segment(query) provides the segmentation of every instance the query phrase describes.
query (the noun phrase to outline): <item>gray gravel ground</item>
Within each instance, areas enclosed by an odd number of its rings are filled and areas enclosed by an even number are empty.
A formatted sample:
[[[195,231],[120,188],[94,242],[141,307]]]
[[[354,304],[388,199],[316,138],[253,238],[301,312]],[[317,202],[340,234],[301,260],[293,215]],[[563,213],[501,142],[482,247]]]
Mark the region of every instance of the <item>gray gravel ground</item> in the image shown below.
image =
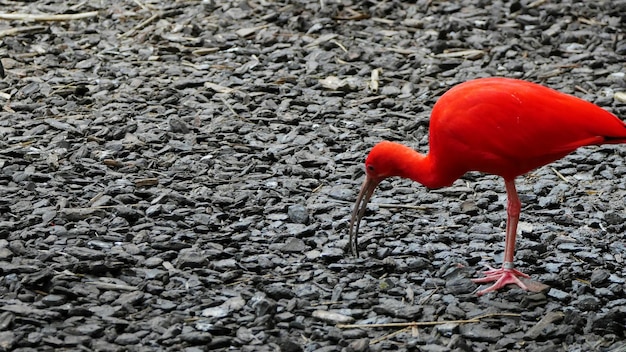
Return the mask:
[[[539,295],[511,288],[477,298],[472,278],[487,264],[496,265],[502,260],[505,198],[503,182],[497,177],[470,173],[450,187],[431,191],[403,179],[382,183],[362,226],[360,258],[351,257],[347,249],[347,227],[351,208],[363,176],[362,163],[370,147],[382,139],[401,141],[425,152],[430,109],[439,96],[453,85],[479,76],[521,77],[586,99],[626,118],[626,1],[351,1],[89,1],[72,4],[57,0],[26,2],[0,0],[2,13],[71,14],[99,11],[82,19],[47,21],[28,19],[0,20],[0,57],[7,73],[0,85],[0,350],[7,351],[420,351],[626,351],[626,176],[626,146],[588,147],[519,179],[518,188],[524,204],[516,265],[552,289]],[[343,328],[336,325],[470,320],[479,317],[479,322],[454,322],[399,331],[402,327]]]

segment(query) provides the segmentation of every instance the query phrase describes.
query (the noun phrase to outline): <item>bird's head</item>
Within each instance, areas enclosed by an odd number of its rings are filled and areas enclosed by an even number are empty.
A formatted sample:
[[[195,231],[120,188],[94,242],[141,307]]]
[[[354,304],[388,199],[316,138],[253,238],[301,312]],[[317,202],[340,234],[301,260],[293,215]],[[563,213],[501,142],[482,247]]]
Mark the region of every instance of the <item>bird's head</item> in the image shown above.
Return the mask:
[[[381,181],[388,177],[399,176],[403,176],[402,164],[398,162],[399,154],[402,154],[404,148],[409,149],[408,147],[395,143],[387,141],[382,141],[373,147],[366,159],[365,164],[366,177],[376,181],[376,185]]]
[[[383,141],[374,146],[368,155],[365,162],[365,168],[366,176],[356,200],[351,219],[349,233],[350,243],[353,254],[358,255],[358,251],[357,247],[358,241],[357,237],[361,220],[366,211],[367,205],[373,193],[380,182],[386,178],[396,176],[404,176],[404,167],[402,162],[403,154],[413,152],[410,148],[399,144],[387,141]]]

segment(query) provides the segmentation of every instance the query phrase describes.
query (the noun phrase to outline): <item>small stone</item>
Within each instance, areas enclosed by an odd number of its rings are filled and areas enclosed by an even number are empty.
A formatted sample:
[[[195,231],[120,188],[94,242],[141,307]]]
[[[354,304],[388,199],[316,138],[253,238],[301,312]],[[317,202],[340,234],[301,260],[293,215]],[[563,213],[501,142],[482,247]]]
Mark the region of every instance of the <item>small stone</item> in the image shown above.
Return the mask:
[[[232,341],[232,337],[230,336],[215,336],[210,342],[205,345],[206,349],[204,350],[215,350],[228,347],[231,345]]]
[[[325,247],[320,254],[320,257],[327,260],[336,260],[344,257],[344,252],[342,249],[333,247]]]
[[[401,89],[397,87],[393,86],[385,85],[387,86],[383,86],[380,92],[381,95],[390,96],[396,96],[400,94],[401,94]]]
[[[159,308],[164,311],[170,311],[178,307],[178,304],[175,302],[170,300],[164,299],[158,299],[157,302],[156,302]]]
[[[374,310],[379,314],[400,318],[411,320],[417,320],[422,312],[422,306],[404,304],[395,300],[389,299],[387,300],[383,300],[380,305],[374,306]]]
[[[446,324],[441,324],[436,326],[437,331],[443,336],[450,337],[457,332],[459,328],[459,324],[455,323],[444,323]]]
[[[63,237],[67,236],[68,232],[67,228],[64,226],[58,225],[54,225],[50,227],[49,232],[50,235],[54,235],[56,236]]]
[[[566,292],[558,289],[552,288],[548,291],[547,295],[559,301],[565,301],[570,299],[570,295]]]
[[[148,217],[155,217],[161,213],[162,211],[162,205],[160,204],[156,204],[149,206],[145,211],[145,215]]]
[[[291,221],[295,223],[303,224],[307,224],[309,221],[309,217],[307,209],[303,205],[299,204],[295,204],[288,207],[288,215]]]
[[[287,240],[280,248],[283,252],[292,252],[301,253],[305,251],[308,247],[304,242],[304,241],[298,238],[293,237],[289,237]]]
[[[468,342],[462,336],[458,334],[454,334],[450,339],[446,347],[453,350],[455,349],[463,351],[469,351],[472,349],[468,346]],[[502,339],[498,340],[502,342]]]
[[[516,339],[505,336],[501,339],[497,341],[496,346],[498,348],[505,348],[508,350],[510,350],[510,348],[506,348],[512,346],[518,342]]]
[[[11,261],[12,257],[13,257],[13,253],[9,248],[3,247],[1,248],[0,249],[0,261]]]
[[[604,297],[610,299],[615,296],[615,293],[609,289],[608,288],[600,287],[602,288],[597,288],[595,291],[595,295],[599,297]]]
[[[539,306],[544,306],[547,300],[547,298],[545,294],[541,292],[539,293],[529,294],[523,297],[520,303],[521,306],[526,308],[528,309],[532,309]]]
[[[144,293],[140,291],[134,291],[132,292],[124,293],[119,296],[113,303],[115,305],[130,305],[128,306],[138,305],[143,301]]]
[[[334,187],[330,190],[329,197],[342,201],[353,202],[355,197],[354,190],[349,188],[341,187],[336,187],[338,186]]]
[[[90,249],[101,250],[107,250],[112,248],[112,244],[108,242],[100,241],[96,240],[92,240],[88,242],[87,241],[87,245]]]
[[[585,295],[580,295],[577,300],[573,302],[573,304],[583,311],[597,311],[599,307],[600,303],[599,299],[593,296]]]
[[[200,253],[192,249],[185,248],[181,249],[176,262],[176,266],[181,269],[188,268],[198,268],[202,267],[206,265],[206,258]]]
[[[103,217],[107,214],[101,209],[97,208],[65,208],[61,210],[61,214],[66,220],[71,221],[77,221],[85,219],[91,217]]]
[[[231,269],[236,269],[237,267],[237,261],[234,259],[224,259],[222,260],[212,261],[210,264],[214,269],[219,271],[223,271]]]
[[[81,260],[96,260],[103,259],[106,255],[105,253],[99,250],[91,249],[83,247],[69,247],[66,249],[66,253],[75,257]]]
[[[479,213],[479,209],[477,205],[474,201],[465,201],[460,204],[460,209],[461,213],[469,215],[476,215]]]
[[[182,120],[181,119],[173,117],[169,119],[169,126],[171,131],[175,133],[180,133],[185,134],[189,133],[189,126]]]
[[[49,310],[33,308],[31,306],[24,304],[7,304],[3,306],[0,306],[0,310],[2,310],[14,313],[17,315],[23,316],[34,319],[40,319],[46,321],[54,320],[60,318],[61,314],[58,312]]]
[[[307,260],[311,261],[316,259],[320,257],[322,253],[321,251],[315,249],[315,250],[308,251],[304,253],[307,259]]]
[[[624,223],[625,217],[620,214],[616,212],[608,212],[604,214],[604,218],[608,225],[620,225]]]
[[[290,312],[283,312],[275,315],[275,319],[278,321],[291,321],[295,318],[295,314],[294,314]]]
[[[159,266],[163,263],[163,259],[159,257],[149,257],[151,258],[147,258],[144,262],[144,265],[148,268],[155,268]]]
[[[460,331],[461,335],[466,338],[472,340],[490,342],[496,342],[502,337],[502,333],[498,330],[486,328],[480,324],[467,324],[461,326]]]
[[[46,306],[52,307],[50,306],[58,306],[63,304],[67,301],[65,297],[60,295],[51,294],[46,296],[41,300]]]
[[[63,342],[65,346],[75,346],[83,344],[91,340],[92,339],[88,336],[67,335],[64,338]]]
[[[127,220],[128,222],[133,223],[135,222],[144,216],[144,213],[140,210],[134,207],[124,206],[120,206],[115,208],[116,215],[117,215]]]
[[[272,299],[268,298],[266,294],[262,292],[258,292],[248,301],[254,310],[257,317],[263,316],[267,314],[275,313],[276,309],[276,302]]]
[[[1,312],[0,315],[0,331],[4,331],[8,329],[8,328],[13,322],[15,317],[12,313],[8,312]]]
[[[102,333],[104,329],[101,325],[92,323],[90,324],[81,324],[76,327],[76,331],[77,333],[93,337],[96,337]]]
[[[316,225],[310,225],[308,226],[303,224],[295,223],[285,223],[287,233],[289,236],[294,237],[300,238],[305,237],[309,237],[315,234]]]
[[[194,345],[203,345],[208,343],[212,340],[212,336],[210,333],[198,331],[192,331],[188,332],[184,332],[179,335],[180,339],[185,342]]]
[[[251,330],[243,326],[238,328],[236,333],[235,336],[244,343],[248,343],[254,339],[254,335]]]
[[[426,344],[422,346],[420,346],[420,351],[429,352],[444,352],[449,351],[449,348],[446,346],[439,345],[435,344]]]
[[[44,337],[44,335],[40,332],[31,332],[27,335],[26,340],[27,342],[31,344],[37,344],[41,342]]]
[[[283,284],[279,283],[275,283],[264,286],[263,291],[271,298],[276,300],[283,299],[289,299],[294,297],[295,295],[293,291]]]
[[[348,346],[348,350],[350,350],[354,352],[367,352],[370,350],[369,346],[371,341],[367,338],[361,338],[351,342]]]
[[[422,270],[428,267],[431,263],[426,259],[419,257],[414,257],[416,258],[411,258],[407,260],[407,266],[411,271],[415,271]]]
[[[217,307],[212,307],[204,309],[201,314],[205,317],[219,318],[228,316],[229,312],[230,314],[230,310],[226,307],[222,306],[215,306]]]
[[[18,341],[19,340],[15,333],[11,331],[3,331],[1,332],[0,333],[0,350],[5,351],[11,351]]]
[[[445,285],[445,286],[449,293],[454,295],[459,294],[471,293],[476,289],[477,285],[469,279],[465,278],[458,277],[448,280]]]
[[[132,333],[122,333],[116,337],[114,342],[121,345],[131,345],[138,344],[141,340],[136,334]]]
[[[546,334],[553,330],[548,326],[553,326],[553,323],[560,321],[565,317],[564,313],[560,312],[548,312],[543,318],[532,327],[524,334],[524,338],[530,340],[535,340],[541,336],[546,337]]]
[[[354,318],[335,312],[323,310],[316,310],[312,312],[312,316],[320,320],[335,324],[345,324],[354,322]]]
[[[618,276],[614,274],[612,274],[609,276],[609,280],[611,283],[622,284],[626,283],[626,279],[622,277]]]
[[[278,347],[279,345],[280,352],[302,352],[303,350],[301,346],[297,343],[287,338],[280,338],[277,342]]]
[[[622,306],[618,308],[614,308],[603,314],[599,314],[593,317],[590,317],[592,330],[597,333],[602,335],[611,334],[615,334],[623,336],[624,330],[623,322],[626,321],[626,307]]]
[[[592,273],[590,279],[591,284],[596,287],[603,286],[606,284],[611,274],[611,273],[605,270],[601,269],[594,269]]]

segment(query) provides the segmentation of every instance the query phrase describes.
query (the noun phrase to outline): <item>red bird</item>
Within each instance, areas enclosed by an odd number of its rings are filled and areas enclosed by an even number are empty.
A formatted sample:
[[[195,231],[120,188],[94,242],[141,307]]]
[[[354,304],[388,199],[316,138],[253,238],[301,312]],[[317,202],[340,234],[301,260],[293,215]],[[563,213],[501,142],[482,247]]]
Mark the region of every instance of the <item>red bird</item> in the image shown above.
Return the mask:
[[[498,290],[509,284],[515,284],[526,290],[532,290],[539,285],[527,285],[518,278],[529,278],[526,274],[514,269],[514,257],[517,228],[521,205],[515,186],[515,178],[532,170],[563,157],[580,147],[590,145],[626,143],[626,124],[614,115],[591,103],[531,82],[504,78],[481,78],[457,85],[441,96],[433,108],[431,116],[428,154],[423,155],[408,147],[394,142],[383,141],[373,147],[365,162],[366,177],[356,201],[350,224],[350,242],[354,253],[358,256],[357,239],[359,226],[370,198],[379,183],[385,178],[397,176],[414,180],[429,188],[439,188],[450,185],[469,170],[498,175],[504,178],[508,201],[504,261],[501,269],[490,268],[483,278],[473,280],[478,283],[495,282],[492,286],[477,293],[479,295]]]

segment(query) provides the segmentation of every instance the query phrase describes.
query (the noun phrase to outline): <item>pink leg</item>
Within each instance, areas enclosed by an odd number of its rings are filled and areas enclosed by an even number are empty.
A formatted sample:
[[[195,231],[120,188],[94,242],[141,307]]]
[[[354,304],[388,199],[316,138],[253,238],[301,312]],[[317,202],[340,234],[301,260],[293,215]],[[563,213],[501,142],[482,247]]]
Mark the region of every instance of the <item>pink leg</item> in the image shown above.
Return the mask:
[[[525,290],[540,291],[544,288],[542,284],[530,282],[528,286],[520,280],[519,277],[528,278],[530,277],[514,268],[514,257],[516,241],[516,235],[521,206],[515,186],[514,179],[510,180],[505,180],[505,185],[508,199],[507,206],[507,218],[504,259],[503,264],[501,269],[495,269],[490,267],[485,273],[485,277],[472,280],[477,283],[496,282],[491,286],[478,292],[479,296],[492,291],[496,291],[510,284],[517,285]]]

